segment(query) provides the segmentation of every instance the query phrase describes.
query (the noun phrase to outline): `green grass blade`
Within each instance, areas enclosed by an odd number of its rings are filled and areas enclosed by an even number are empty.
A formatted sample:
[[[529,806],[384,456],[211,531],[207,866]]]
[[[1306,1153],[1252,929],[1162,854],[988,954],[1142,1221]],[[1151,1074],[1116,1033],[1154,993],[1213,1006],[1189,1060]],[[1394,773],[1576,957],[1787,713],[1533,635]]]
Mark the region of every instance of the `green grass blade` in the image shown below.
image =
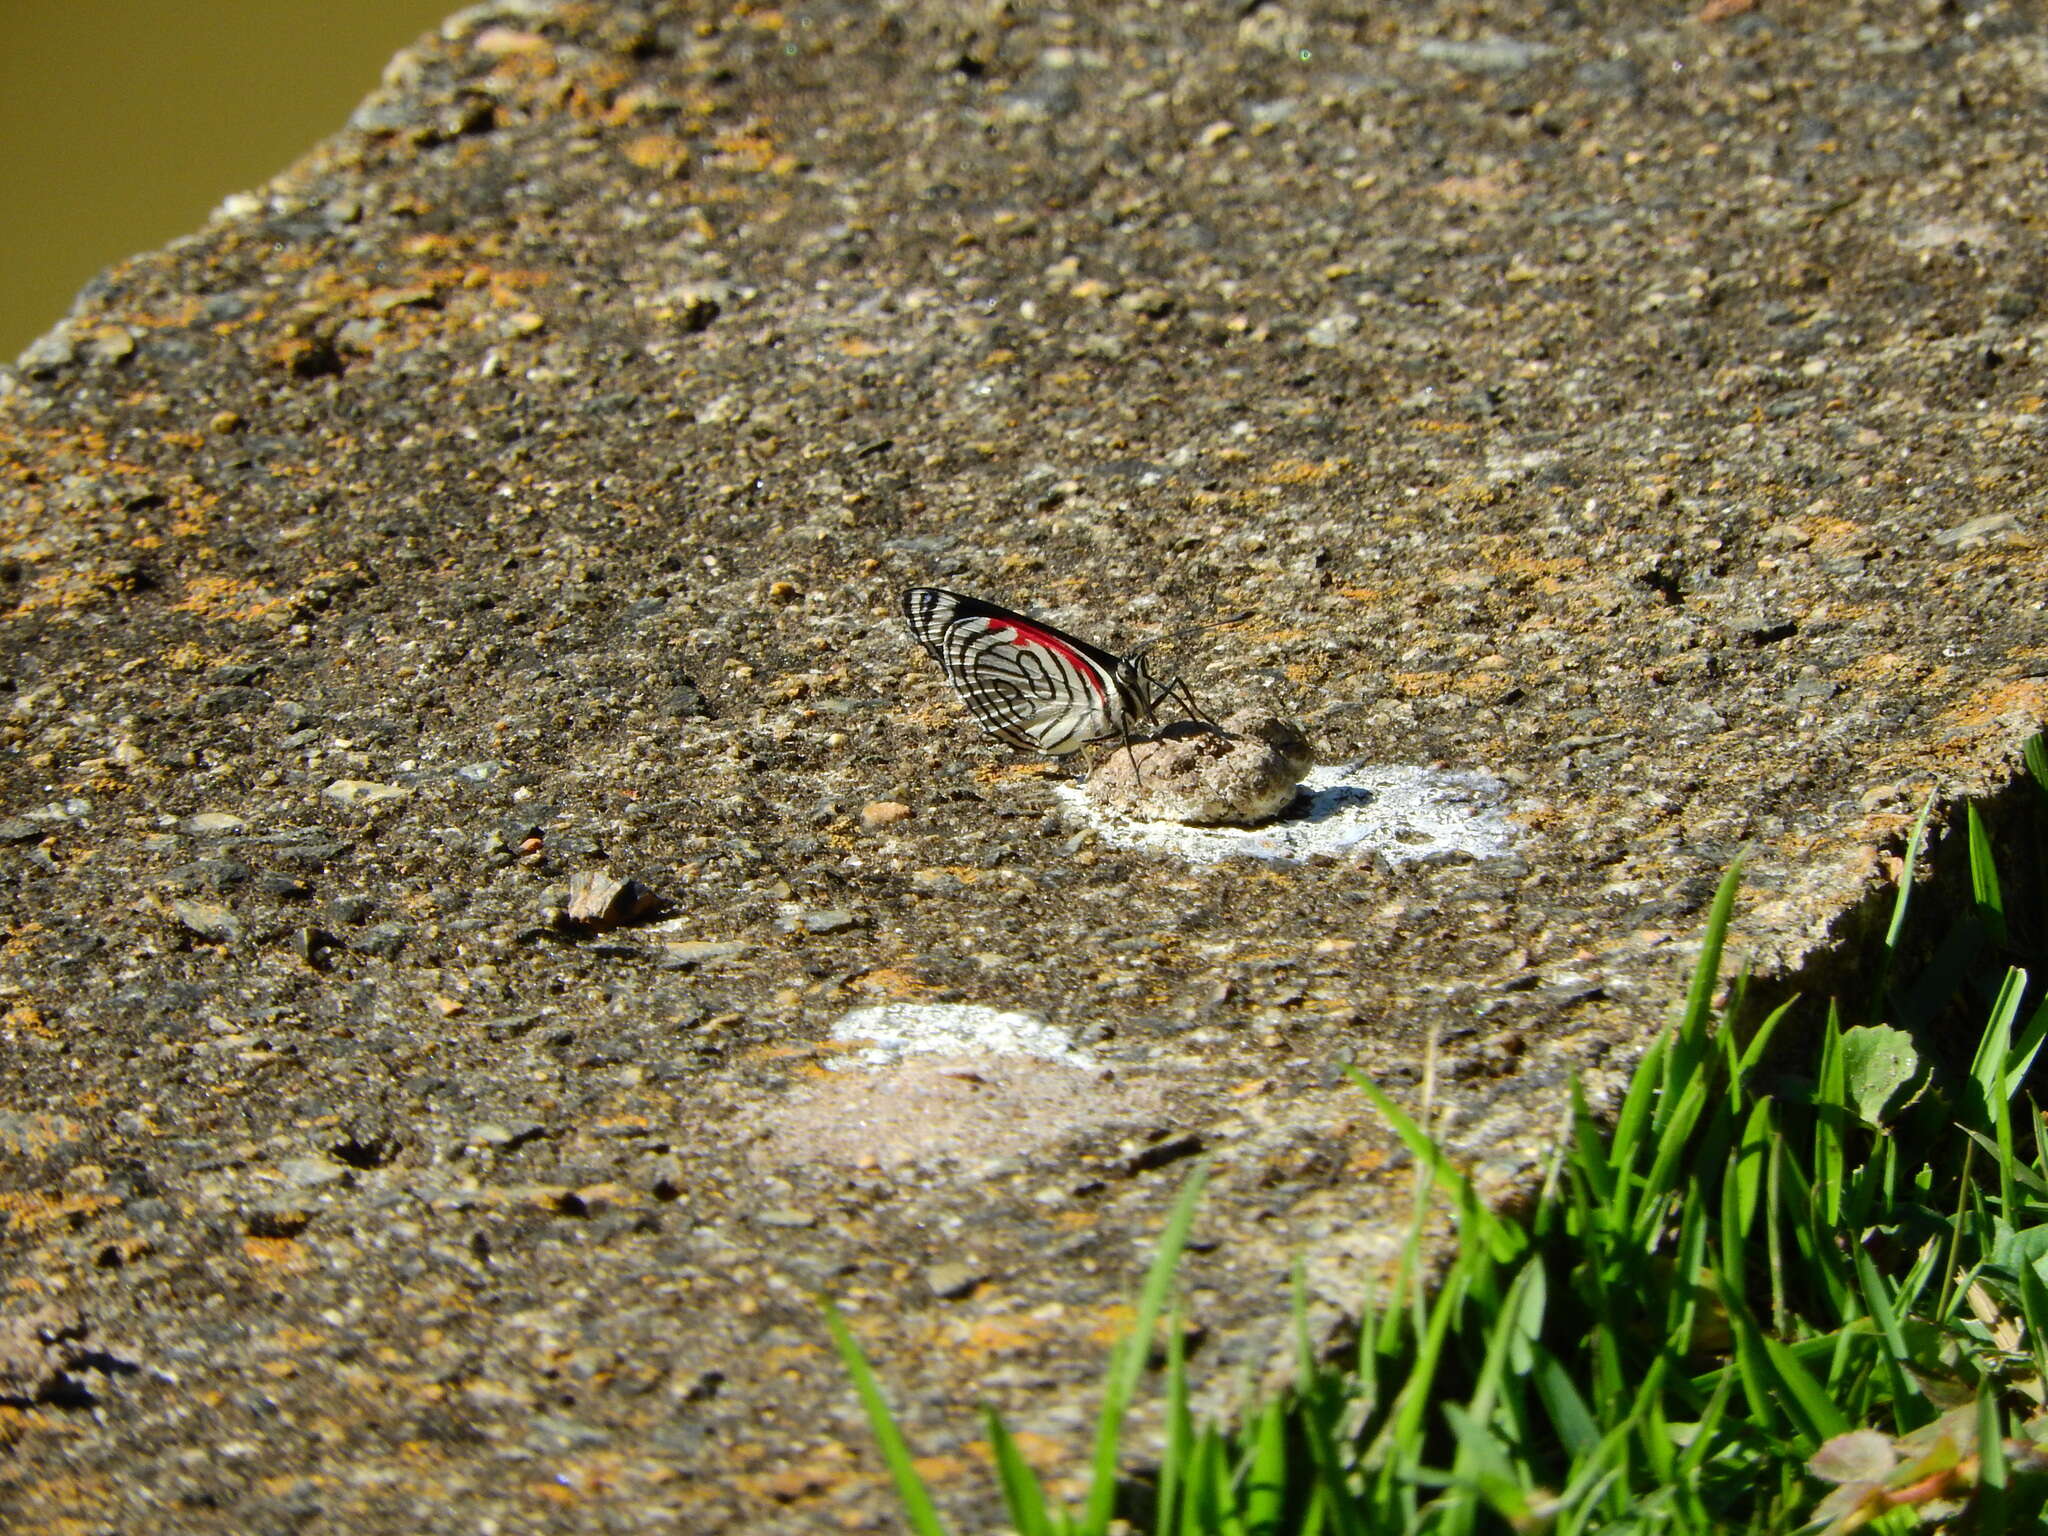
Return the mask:
[[[1594,1205],[1604,1207],[1615,1199],[1616,1173],[1609,1146],[1585,1099],[1582,1082],[1574,1075],[1570,1087],[1570,1118],[1571,1140],[1566,1152],[1565,1168],[1584,1181]]]
[[[1696,1425],[1692,1440],[1681,1453],[1674,1469],[1675,1479],[1688,1482],[1697,1476],[1715,1449],[1736,1379],[1736,1372],[1724,1368],[1718,1372],[1714,1390]]]
[[[1989,1129],[1998,1147],[1997,1169],[2001,1207],[2005,1212],[2016,1212],[2011,1105],[2011,1091],[2019,1085],[2008,1077],[2008,1064],[2013,1054],[2012,1027],[2027,984],[2027,972],[2009,967],[1995,999],[1970,1070],[1970,1077],[1978,1092],[1978,1129]]]
[[[1247,1536],[1270,1536],[1280,1530],[1286,1504],[1288,1461],[1286,1443],[1287,1419],[1278,1400],[1269,1402],[1254,1422],[1251,1455],[1242,1489],[1243,1527]]]
[[[1796,994],[1779,1005],[1761,1022],[1740,1055],[1735,1071],[1731,1075],[1730,1093],[1734,1093],[1762,1059],[1780,1024],[1800,1000]]]
[[[1926,831],[1936,799],[1935,793],[1930,791],[1909,837],[1891,919],[1884,943],[1884,953],[1881,960],[1880,981],[1885,976],[1890,962],[1896,953],[1906,917],[1919,862],[1923,854]]]
[[[1735,1225],[1733,1230],[1745,1236],[1753,1229],[1762,1195],[1771,1147],[1775,1137],[1773,1102],[1767,1098],[1759,1098],[1750,1106],[1723,1190],[1723,1202]]]
[[[1216,1426],[1205,1424],[1197,1437],[1188,1463],[1186,1483],[1188,1494],[1184,1502],[1180,1527],[1181,1536],[1220,1536],[1238,1531],[1238,1524],[1230,1510],[1232,1498],[1227,1457],[1220,1432]]]
[[[1517,1459],[1489,1426],[1484,1416],[1466,1404],[1447,1403],[1443,1410],[1458,1447],[1451,1483],[1455,1487],[1491,1508],[1514,1527],[1525,1526],[1530,1513],[1527,1490],[1516,1477]],[[1467,1529],[1474,1528],[1470,1519],[1461,1522]]]
[[[908,1521],[916,1536],[946,1536],[946,1530],[912,1461],[911,1454],[894,1421],[875,1376],[839,1312],[829,1298],[819,1298],[832,1341],[854,1383],[884,1461],[891,1474]]]
[[[1908,1381],[1904,1370],[1913,1359],[1890,1294],[1869,1253],[1859,1245],[1851,1251],[1865,1307],[1885,1342],[1885,1349],[1877,1354],[1877,1368],[1884,1381],[1892,1412],[1902,1429],[1916,1427],[1924,1416],[1917,1411],[1923,1395]]]
[[[1429,1181],[1455,1201],[1463,1233],[1482,1242],[1501,1263],[1512,1262],[1527,1246],[1522,1229],[1498,1217],[1479,1196],[1465,1177],[1436,1143],[1435,1139],[1356,1068],[1346,1068],[1352,1081],[1369,1099],[1429,1177]]]
[[[1112,1360],[1099,1417],[1089,1493],[1084,1508],[1083,1529],[1092,1533],[1106,1529],[1113,1514],[1117,1488],[1117,1455],[1123,1422],[1145,1368],[1155,1328],[1195,1216],[1197,1205],[1211,1168],[1204,1158],[1188,1177],[1172,1209],[1141,1289],[1133,1330]]]
[[[2025,1027],[2009,1047],[2004,1078],[2003,1091],[2009,1100],[2016,1099],[2044,1042],[2048,1040],[2048,998],[2044,998]],[[2023,990],[2027,976],[2022,970],[2020,974]]]
[[[1772,1307],[1772,1327],[1782,1335],[1790,1329],[1786,1274],[1785,1234],[1792,1224],[1785,1200],[1787,1155],[1785,1139],[1780,1135],[1771,1140],[1766,1171],[1764,1199],[1764,1228]]]
[[[1973,801],[1966,808],[1968,846],[1973,900],[1977,913],[1995,944],[2004,946],[2007,934],[2005,909],[1988,833],[1976,805]]]
[[[1692,1151],[1692,1134],[1707,1103],[1710,1089],[1703,1078],[1695,1074],[1679,1092],[1678,1101],[1657,1118],[1662,1122],[1656,1128],[1656,1148],[1653,1162],[1644,1179],[1642,1201],[1636,1212],[1635,1239],[1647,1249],[1657,1237],[1666,1200],[1677,1191],[1679,1169]]]
[[[1802,1456],[1811,1454],[1822,1441],[1851,1427],[1848,1420],[1830,1400],[1821,1385],[1786,1346],[1758,1326],[1739,1291],[1725,1275],[1715,1275],[1715,1282],[1728,1316],[1738,1369],[1755,1418],[1766,1427],[1789,1419]]]
[[[1636,1065],[1608,1142],[1607,1163],[1610,1170],[1610,1192],[1600,1209],[1610,1218],[1612,1230],[1627,1231],[1634,1220],[1634,1183],[1632,1172],[1657,1098],[1664,1065],[1674,1033],[1668,1028],[1660,1032]]]
[[[1010,1522],[1017,1536],[1056,1536],[1056,1528],[1048,1514],[1043,1492],[1035,1473],[1026,1461],[1007,1427],[993,1409],[984,1407],[984,1419],[999,1484],[1002,1490]]]
[[[2036,783],[2044,792],[2048,792],[2048,739],[2037,733],[2025,743],[2022,750],[2023,760]]]
[[[1165,1442],[1159,1477],[1156,1521],[1161,1530],[1171,1529],[1184,1486],[1183,1482],[1193,1441],[1193,1430],[1186,1375],[1185,1345],[1178,1308],[1170,1317],[1167,1336]],[[1304,1328],[1301,1269],[1297,1263],[1295,1275],[1295,1301],[1298,1325]],[[1300,1379],[1309,1381],[1312,1368],[1305,1355]]]
[[[1845,1142],[1850,1117],[1846,1102],[1846,1067],[1838,1012],[1831,1002],[1823,1034],[1821,1060],[1813,1097],[1814,1141],[1812,1152],[1813,1188],[1820,1201],[1820,1219],[1829,1229],[1839,1226],[1841,1196],[1849,1154]]]
[[[1420,1442],[1422,1423],[1434,1398],[1433,1388],[1452,1324],[1462,1309],[1468,1270],[1478,1259],[1469,1255],[1456,1260],[1444,1277],[1417,1342],[1416,1352],[1407,1377],[1386,1420],[1365,1455],[1368,1463],[1391,1463],[1405,1467]]]
[[[1709,912],[1700,952],[1689,988],[1681,1029],[1703,1036],[1710,1026],[1713,1015],[1713,996],[1718,980],[1725,941],[1741,876],[1739,860],[1723,878]]]
[[[1977,1402],[1978,1418],[1977,1432],[1979,1464],[1977,1493],[1972,1513],[1976,1530],[1989,1532],[2012,1530],[2007,1516],[2010,1470],[2005,1451],[2003,1435],[2003,1419],[1996,1392],[1987,1387],[1979,1391]]]
[[[1602,1430],[1565,1363],[1549,1350],[1539,1348],[1530,1375],[1531,1382],[1568,1457],[1574,1462],[1592,1453],[1600,1441]]]

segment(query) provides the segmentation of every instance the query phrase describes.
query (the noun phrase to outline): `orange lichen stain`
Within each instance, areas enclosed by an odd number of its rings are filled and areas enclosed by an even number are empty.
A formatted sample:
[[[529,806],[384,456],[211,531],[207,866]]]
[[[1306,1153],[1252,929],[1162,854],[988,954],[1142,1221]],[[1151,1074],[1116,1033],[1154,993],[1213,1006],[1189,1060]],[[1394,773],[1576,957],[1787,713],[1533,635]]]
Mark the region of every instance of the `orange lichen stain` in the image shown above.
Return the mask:
[[[1808,515],[1793,520],[1795,525],[1811,539],[1810,549],[1817,554],[1832,555],[1846,553],[1856,549],[1872,549],[1876,545],[1869,530],[1860,524],[1843,519],[1817,515]]]
[[[847,1474],[842,1469],[813,1463],[784,1469],[769,1474],[743,1477],[737,1480],[742,1490],[758,1498],[781,1504],[789,1504],[823,1495],[848,1482]]]
[[[713,138],[714,164],[726,169],[757,172],[768,170],[782,153],[775,139],[766,131],[757,128],[728,130]]]
[[[8,1479],[9,1506],[21,1510],[38,1509],[44,1514],[32,1527],[50,1536],[82,1536],[109,1528],[101,1520],[84,1518],[91,1513],[111,1510],[117,1496],[109,1486],[68,1475],[32,1478],[13,1472]],[[28,1431],[62,1429],[63,1421],[38,1409],[0,1409],[0,1444],[11,1444]]]
[[[1279,627],[1262,629],[1234,629],[1235,633],[1242,639],[1252,643],[1266,645],[1280,645],[1297,643],[1309,637],[1310,631],[1297,627]]]
[[[19,956],[26,954],[40,942],[46,931],[39,921],[29,919],[18,924],[0,945],[0,955]],[[0,1014],[0,1024],[4,1024],[6,1016]],[[40,1024],[40,1014],[35,1021]]]
[[[855,990],[905,1000],[927,995],[933,990],[933,986],[909,971],[898,967],[880,967],[868,971],[848,983]]]
[[[1534,579],[1553,579],[1578,575],[1586,568],[1586,561],[1579,557],[1539,557],[1520,549],[1488,550],[1493,569],[1504,574],[1515,574]]]
[[[1438,672],[1402,672],[1389,674],[1389,681],[1396,692],[1407,698],[1426,698],[1442,696],[1455,690],[1456,680],[1454,674]]]
[[[637,168],[672,176],[680,174],[687,169],[690,157],[689,143],[674,135],[663,133],[650,133],[636,136],[624,144],[622,152],[625,159]]]
[[[912,1458],[912,1466],[927,1483],[944,1483],[958,1480],[970,1470],[968,1464],[960,1458],[946,1455],[929,1455]]]
[[[283,606],[285,600],[269,596],[255,581],[222,576],[192,577],[186,584],[186,597],[169,606],[172,612],[190,612],[213,619],[254,620]],[[236,599],[256,599],[237,604]]]
[[[1345,1164],[1346,1171],[1353,1174],[1366,1175],[1375,1173],[1388,1165],[1389,1158],[1385,1150],[1376,1146],[1362,1145],[1353,1148]]]
[[[1430,185],[1429,190],[1446,203],[1467,204],[1478,207],[1499,207],[1519,201],[1526,193],[1519,181],[1519,166],[1510,163],[1506,168],[1481,175],[1445,177]]]
[[[0,1030],[44,1038],[53,1038],[57,1033],[34,1002],[24,1001],[16,1004],[0,1016]],[[28,946],[9,941],[5,952],[16,953]]]
[[[1317,460],[1290,458],[1278,460],[1267,468],[1261,478],[1265,483],[1291,485],[1315,483],[1333,478],[1351,467],[1351,460],[1342,456]]]
[[[2016,724],[2037,724],[2048,716],[2048,684],[2036,679],[2011,679],[1993,683],[1944,711],[1940,718],[1958,729],[1979,731]]]
[[[81,1140],[82,1128],[79,1123],[61,1115],[44,1112],[32,1112],[0,1131],[0,1150],[18,1157],[43,1157],[60,1147]]]
[[[971,1323],[959,1344],[971,1354],[997,1356],[1035,1351],[1060,1332],[1057,1322],[1050,1319],[1026,1317],[986,1317]]]
[[[824,1350],[819,1346],[807,1343],[796,1343],[758,1349],[753,1356],[754,1365],[765,1371],[788,1372],[822,1356]]]
[[[985,783],[996,783],[1061,777],[1063,772],[1056,764],[1033,760],[1017,761],[999,758],[978,766],[975,772],[976,780]]]
[[[32,1232],[45,1227],[61,1225],[68,1230],[79,1230],[86,1226],[94,1216],[111,1207],[117,1208],[121,1203],[117,1197],[89,1194],[59,1196],[33,1192],[0,1192],[0,1212],[8,1216],[10,1231],[17,1233]]]
[[[1834,676],[1845,681],[1890,684],[1915,682],[1927,673],[1928,667],[1924,661],[1896,653],[1875,653],[1852,660],[1835,672]]]
[[[206,649],[195,642],[185,642],[161,654],[159,663],[171,671],[187,672],[200,670],[211,665],[215,659]]]
[[[39,610],[69,612],[96,606],[119,594],[134,589],[135,578],[116,569],[91,568],[53,572],[37,578],[30,584],[33,590],[8,612],[7,617],[22,617]]]
[[[302,1272],[311,1266],[310,1256],[298,1242],[289,1238],[268,1238],[251,1236],[243,1238],[244,1255],[254,1263],[270,1268],[290,1272]]]
[[[163,311],[123,311],[119,317],[124,322],[144,329],[181,328],[189,326],[198,318],[202,302],[195,296],[189,296],[176,301]]]
[[[1113,1344],[1129,1332],[1136,1315],[1133,1307],[1126,1303],[1118,1303],[1104,1309],[1099,1322],[1089,1331],[1088,1338],[1093,1342],[1104,1346]]]

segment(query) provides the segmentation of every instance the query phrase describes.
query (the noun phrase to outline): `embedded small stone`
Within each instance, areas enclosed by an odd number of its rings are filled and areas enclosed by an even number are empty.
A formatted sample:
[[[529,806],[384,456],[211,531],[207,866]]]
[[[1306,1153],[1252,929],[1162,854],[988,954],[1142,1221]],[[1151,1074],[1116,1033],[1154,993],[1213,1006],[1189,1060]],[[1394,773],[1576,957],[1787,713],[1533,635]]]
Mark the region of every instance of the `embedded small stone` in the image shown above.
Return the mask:
[[[395,784],[353,779],[339,779],[329,784],[322,792],[326,798],[346,806],[368,806],[404,798],[411,792],[406,787]]]
[[[745,953],[751,946],[745,941],[682,940],[665,944],[659,962],[663,968],[685,970],[733,959]]]
[[[239,921],[228,908],[217,904],[182,899],[171,902],[172,913],[182,927],[208,942],[231,943],[241,937],[242,929]]]
[[[594,930],[602,930],[624,925],[648,914],[659,905],[659,898],[634,879],[621,880],[601,871],[578,871],[570,880],[566,915],[568,923]]]
[[[189,836],[201,837],[230,835],[246,831],[249,823],[243,818],[230,812],[201,812],[188,817],[180,824],[180,830]]]
[[[279,1173],[287,1183],[301,1187],[317,1187],[351,1181],[351,1170],[345,1165],[322,1154],[284,1160],[279,1166]]]
[[[1229,717],[1218,726],[1189,721],[1170,726],[1156,738],[1111,751],[1088,779],[1088,793],[1102,808],[1145,819],[1175,821],[1190,825],[1257,825],[1271,819],[1293,799],[1296,786],[1314,765],[1314,752],[1297,726],[1272,716],[1248,710]]]
[[[986,1279],[986,1273],[974,1266],[956,1261],[948,1261],[929,1266],[924,1273],[925,1284],[936,1298],[944,1300],[959,1299],[968,1295]]]

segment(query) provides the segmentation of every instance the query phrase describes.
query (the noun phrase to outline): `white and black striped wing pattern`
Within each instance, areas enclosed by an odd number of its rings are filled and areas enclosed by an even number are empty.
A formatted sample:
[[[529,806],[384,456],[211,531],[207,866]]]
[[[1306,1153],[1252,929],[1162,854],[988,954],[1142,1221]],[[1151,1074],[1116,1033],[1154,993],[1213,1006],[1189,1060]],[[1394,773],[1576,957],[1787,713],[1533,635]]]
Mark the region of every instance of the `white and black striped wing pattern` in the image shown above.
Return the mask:
[[[935,588],[911,588],[902,595],[902,611],[915,638],[936,661],[976,721],[993,736],[1014,747],[1057,755],[1070,753],[1093,741],[1125,734],[1136,716],[1149,716],[1152,698],[1134,694],[1132,683],[1143,678],[1143,670],[1068,634],[989,602]]]

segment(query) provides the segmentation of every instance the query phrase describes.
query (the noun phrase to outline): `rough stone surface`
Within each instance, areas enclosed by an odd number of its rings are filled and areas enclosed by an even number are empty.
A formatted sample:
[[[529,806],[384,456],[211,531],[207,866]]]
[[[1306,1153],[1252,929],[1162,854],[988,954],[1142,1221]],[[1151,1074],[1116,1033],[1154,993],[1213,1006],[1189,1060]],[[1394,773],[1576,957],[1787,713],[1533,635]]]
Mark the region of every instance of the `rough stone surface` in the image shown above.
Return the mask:
[[[1098,805],[1117,813],[1194,825],[1254,826],[1272,819],[1295,797],[1296,786],[1314,765],[1314,752],[1297,726],[1269,714],[1241,710],[1213,728],[1187,721],[1108,756],[1089,774],[1088,791]]]
[[[114,267],[0,382],[0,1198],[5,1210],[0,1526],[119,1531],[887,1531],[899,1518],[813,1299],[835,1291],[961,1529],[993,1529],[979,1401],[1078,1470],[1105,1347],[1193,1152],[1217,1166],[1184,1280],[1203,1382],[1233,1384],[1279,1340],[1297,1254],[1324,1327],[1403,1241],[1403,1155],[1336,1070],[1350,1060],[1411,1106],[1434,1039],[1437,1123],[1489,1192],[1523,1187],[1551,1148],[1571,1073],[1602,1103],[1675,999],[1717,878],[1747,858],[1737,959],[1801,979],[1867,926],[1920,799],[1995,790],[2043,713],[2046,39],[2038,6],[1759,6],[1709,25],[1668,4],[1127,2],[1060,8],[821,2],[797,8],[482,6],[400,58],[341,134],[183,242]],[[1513,859],[1187,861],[1074,829],[1044,768],[982,741],[896,618],[897,593],[924,581],[988,595],[1125,650],[1226,612],[1256,617],[1174,650],[1199,699],[1299,719],[1327,761],[1491,776],[1518,828]],[[959,1002],[1043,1018],[1106,1072],[916,1056],[862,1078],[830,1027],[855,1006]],[[802,1156],[805,1115],[857,1083],[955,1127],[903,1160]],[[561,927],[571,875],[630,869],[671,906],[660,927]]]

